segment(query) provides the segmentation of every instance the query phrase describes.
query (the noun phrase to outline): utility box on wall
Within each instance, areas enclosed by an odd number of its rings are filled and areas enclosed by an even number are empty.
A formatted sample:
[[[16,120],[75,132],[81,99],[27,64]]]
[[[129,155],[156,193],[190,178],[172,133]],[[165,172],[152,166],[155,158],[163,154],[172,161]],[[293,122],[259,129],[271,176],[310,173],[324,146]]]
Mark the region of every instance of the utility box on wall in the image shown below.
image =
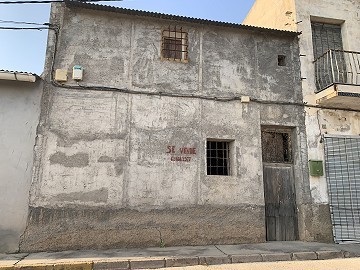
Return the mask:
[[[310,174],[312,176],[322,176],[324,175],[323,168],[323,161],[321,160],[309,160],[309,164]]]
[[[73,74],[72,76],[73,80],[77,80],[78,81],[83,79],[83,67],[78,65],[75,65],[73,68]]]

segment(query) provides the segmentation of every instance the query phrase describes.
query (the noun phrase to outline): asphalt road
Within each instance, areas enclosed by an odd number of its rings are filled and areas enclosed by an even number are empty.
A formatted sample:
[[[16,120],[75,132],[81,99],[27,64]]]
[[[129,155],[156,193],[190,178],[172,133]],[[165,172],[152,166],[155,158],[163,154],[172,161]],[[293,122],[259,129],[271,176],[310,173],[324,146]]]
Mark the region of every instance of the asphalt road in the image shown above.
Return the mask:
[[[318,260],[310,261],[297,261],[275,262],[246,263],[238,264],[219,265],[209,266],[192,266],[188,267],[166,268],[161,269],[182,270],[360,270],[360,258],[349,258],[347,259]]]

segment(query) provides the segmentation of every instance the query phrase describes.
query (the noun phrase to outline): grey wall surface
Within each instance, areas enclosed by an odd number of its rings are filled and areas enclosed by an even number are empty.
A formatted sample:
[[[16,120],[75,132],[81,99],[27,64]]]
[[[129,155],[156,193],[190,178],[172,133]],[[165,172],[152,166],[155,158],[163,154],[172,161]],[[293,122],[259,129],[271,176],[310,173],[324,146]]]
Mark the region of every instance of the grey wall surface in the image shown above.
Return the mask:
[[[1,129],[0,134],[0,252],[13,252],[18,251],[20,235],[24,232],[27,218],[28,210],[29,192],[31,180],[33,163],[33,150],[35,142],[36,129],[39,122],[40,110],[40,102],[42,90],[42,83],[38,81],[34,83],[22,82],[17,82],[0,80],[0,125]]]
[[[35,173],[31,190],[29,222],[21,246],[21,251],[56,250],[79,248],[99,248],[170,245],[223,244],[265,241],[265,225],[261,149],[261,125],[292,127],[296,134],[294,170],[297,184],[297,201],[299,206],[309,204],[309,186],[307,178],[304,117],[302,106],[263,104],[256,102],[242,103],[238,100],[223,102],[190,96],[230,97],[247,95],[254,99],[282,102],[302,102],[297,41],[294,37],[250,31],[123,15],[109,12],[65,8],[59,5],[53,5],[52,22],[61,26],[54,67],[68,70],[69,75],[74,64],[85,68],[84,79],[79,85],[117,87],[118,91],[64,88],[46,84],[36,151]],[[161,31],[170,25],[183,27],[189,36],[189,63],[184,63],[160,60]],[[206,139],[230,140],[231,176],[206,175]],[[47,76],[49,75],[55,40],[51,31],[49,37]],[[300,237],[304,240],[307,236],[305,223],[307,216],[306,211],[299,216]],[[196,148],[196,154],[182,155],[179,150],[183,147]],[[157,93],[156,95],[122,93],[121,89]],[[287,66],[278,66],[278,55],[286,55]],[[172,161],[172,156],[185,156],[190,158],[189,162]],[[189,97],[171,97],[162,95],[158,92],[186,95]],[[175,154],[167,154],[168,146],[175,146]],[[66,86],[77,86],[70,78]]]

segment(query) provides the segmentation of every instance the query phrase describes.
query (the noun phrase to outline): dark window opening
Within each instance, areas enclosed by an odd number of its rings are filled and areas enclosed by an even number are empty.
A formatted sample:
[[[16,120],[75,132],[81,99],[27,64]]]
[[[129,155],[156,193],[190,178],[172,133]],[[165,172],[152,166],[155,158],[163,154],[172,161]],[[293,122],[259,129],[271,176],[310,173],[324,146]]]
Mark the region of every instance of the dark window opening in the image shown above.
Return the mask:
[[[286,56],[284,55],[278,55],[278,66],[286,66]]]
[[[312,38],[315,69],[315,76],[316,88],[315,92],[319,92],[334,83],[347,83],[352,76],[348,76],[351,72],[351,63],[349,67],[346,58],[350,61],[351,55],[344,51],[343,50],[341,27],[341,25],[336,25],[312,22],[311,24],[312,32]]]
[[[164,42],[163,45],[164,49],[163,50],[163,57],[165,58],[182,59],[182,41],[178,39],[169,37],[164,37],[163,42]]]
[[[188,60],[188,36],[186,32],[184,32],[182,28],[178,28],[174,27],[174,28],[169,27],[169,28],[163,31],[162,34],[162,50],[161,54],[163,59],[174,60],[179,60],[184,61]]]
[[[207,175],[230,175],[230,168],[229,147],[230,142],[219,141],[207,141]]]
[[[287,132],[282,132],[262,131],[262,157],[264,162],[275,163],[288,163],[292,162],[292,149],[291,134]]]

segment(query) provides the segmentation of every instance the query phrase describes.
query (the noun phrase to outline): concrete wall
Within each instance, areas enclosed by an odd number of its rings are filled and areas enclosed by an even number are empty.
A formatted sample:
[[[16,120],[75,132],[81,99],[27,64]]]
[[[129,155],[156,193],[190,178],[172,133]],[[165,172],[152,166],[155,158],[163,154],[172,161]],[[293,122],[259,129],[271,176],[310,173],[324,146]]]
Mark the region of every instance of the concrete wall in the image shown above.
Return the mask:
[[[70,71],[73,65],[82,65],[85,70],[84,80],[79,83],[85,86],[91,85],[117,87],[118,91],[61,88],[48,85],[44,88],[46,100],[43,105],[36,151],[36,170],[31,191],[29,223],[21,247],[22,251],[141,246],[217,244],[265,241],[265,225],[260,133],[262,124],[292,127],[296,132],[295,155],[295,170],[298,206],[303,210],[310,202],[306,163],[305,132],[303,108],[298,106],[255,103],[242,103],[238,100],[224,102],[198,97],[230,97],[247,95],[253,98],[270,101],[299,102],[302,98],[300,84],[297,40],[292,36],[264,34],[257,32],[122,15],[108,12],[64,8],[59,5],[53,5],[52,22],[61,26],[55,67]],[[170,25],[183,26],[189,36],[189,63],[182,63],[160,60],[161,31]],[[206,176],[206,139],[230,140],[231,176]],[[301,238],[306,239],[306,210],[300,213]],[[53,54],[54,34],[49,34],[48,60]],[[278,54],[287,56],[287,67],[277,66]],[[181,147],[196,148],[196,154],[180,155]],[[158,95],[121,93],[124,88],[141,92],[149,91]],[[172,161],[172,156],[184,156],[190,158],[189,162]],[[168,97],[158,92],[185,95],[189,97]],[[167,154],[168,146],[175,146],[175,154]],[[65,85],[78,85],[70,79]],[[50,74],[50,60],[45,74]]]
[[[40,102],[42,90],[42,84],[40,81],[33,83],[0,80],[0,124],[1,128],[0,137],[0,206],[0,252],[14,252],[18,250],[19,246],[20,235],[24,232],[27,218],[28,210],[29,191],[30,187],[33,163],[33,150],[35,142],[36,130],[39,121],[40,111]]]
[[[253,6],[247,15],[243,22],[243,24],[251,25],[270,28],[283,30],[296,31],[297,29],[296,22],[297,22],[295,10],[295,0],[256,0]]]

